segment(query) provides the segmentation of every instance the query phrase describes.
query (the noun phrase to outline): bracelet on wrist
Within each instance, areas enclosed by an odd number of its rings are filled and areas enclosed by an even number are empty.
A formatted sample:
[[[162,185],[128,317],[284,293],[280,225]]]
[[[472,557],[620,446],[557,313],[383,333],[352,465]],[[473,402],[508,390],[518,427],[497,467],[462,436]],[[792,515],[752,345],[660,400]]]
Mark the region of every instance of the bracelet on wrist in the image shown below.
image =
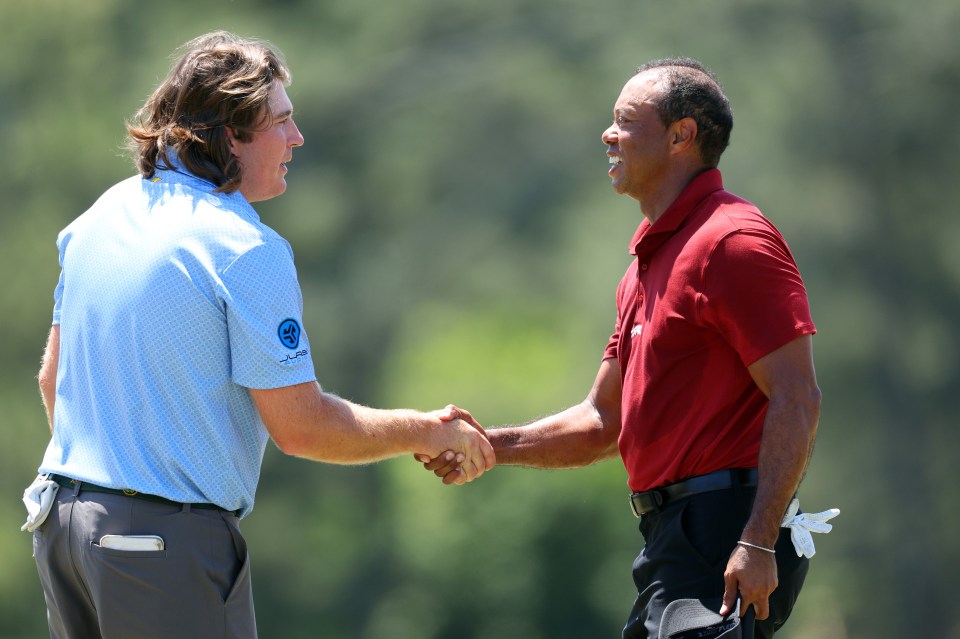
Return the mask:
[[[753,544],[740,540],[736,544],[746,547],[757,549],[774,555],[776,551],[774,549],[761,546]]]

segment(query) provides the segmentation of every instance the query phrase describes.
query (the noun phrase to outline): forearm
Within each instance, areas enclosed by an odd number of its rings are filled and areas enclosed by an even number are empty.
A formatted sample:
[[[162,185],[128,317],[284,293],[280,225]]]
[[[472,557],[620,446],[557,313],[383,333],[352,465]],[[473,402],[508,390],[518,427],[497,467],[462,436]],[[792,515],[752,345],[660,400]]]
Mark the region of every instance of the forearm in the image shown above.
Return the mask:
[[[778,538],[781,519],[790,501],[795,494],[803,477],[811,455],[819,418],[819,391],[812,391],[808,397],[792,401],[771,401],[766,416],[759,458],[759,483],[752,512],[741,538],[745,541],[766,547],[772,547]]]
[[[568,468],[585,466],[614,456],[618,453],[617,442],[621,428],[621,385],[619,363],[615,358],[608,358],[602,362],[591,391],[583,402],[554,415],[546,417],[524,426],[515,426],[489,430],[487,434],[495,450],[498,464],[517,465],[541,468]]]
[[[51,434],[53,433],[56,390],[56,383],[59,355],[59,341],[60,329],[59,325],[54,325],[49,335],[38,376],[38,382],[41,396]]]
[[[41,397],[44,407],[49,429],[52,435],[53,431],[53,427],[55,403],[55,381],[41,376],[39,379],[39,384]]]
[[[619,430],[619,416],[615,417],[617,424],[605,423],[603,417],[591,401],[587,400],[558,414],[546,417],[524,426],[512,426],[487,430],[487,434],[496,452],[498,465],[517,465],[540,468],[569,468],[585,466],[615,456],[618,451],[616,444]]]
[[[407,453],[426,452],[429,447],[429,433],[437,420],[424,413],[411,410],[381,410],[358,405],[323,391],[313,382],[313,387],[295,395],[295,401],[286,405],[258,402],[258,409],[276,444],[284,453],[317,461],[348,464],[373,462]]]

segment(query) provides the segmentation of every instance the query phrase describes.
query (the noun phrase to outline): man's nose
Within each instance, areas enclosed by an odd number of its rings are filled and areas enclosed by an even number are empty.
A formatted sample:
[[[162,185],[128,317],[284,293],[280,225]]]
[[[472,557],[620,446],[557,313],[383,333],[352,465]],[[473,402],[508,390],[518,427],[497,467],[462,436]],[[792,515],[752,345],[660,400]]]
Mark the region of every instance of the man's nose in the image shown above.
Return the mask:
[[[601,137],[602,141],[606,144],[614,144],[617,140],[617,129],[616,124],[613,124],[605,130],[604,130]]]
[[[291,146],[302,146],[304,142],[304,139],[300,131],[295,122],[294,123],[291,118],[291,122],[293,130],[292,134],[289,137],[289,142]]]

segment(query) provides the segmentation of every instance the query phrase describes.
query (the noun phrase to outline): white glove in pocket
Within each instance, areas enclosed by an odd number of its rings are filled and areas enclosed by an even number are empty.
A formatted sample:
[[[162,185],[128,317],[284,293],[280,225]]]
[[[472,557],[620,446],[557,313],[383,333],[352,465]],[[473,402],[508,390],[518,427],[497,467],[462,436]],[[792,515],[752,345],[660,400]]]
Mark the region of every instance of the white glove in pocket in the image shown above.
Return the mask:
[[[811,532],[822,533],[829,533],[832,529],[832,525],[825,522],[840,514],[840,510],[835,508],[817,513],[803,513],[797,514],[799,509],[799,499],[793,498],[781,523],[781,528],[789,528],[791,532],[791,539],[798,556],[813,557],[816,552]]]
[[[23,495],[23,501],[28,513],[27,519],[20,531],[32,532],[44,522],[50,511],[60,485],[49,479],[47,475],[38,475],[36,479],[28,486]]]

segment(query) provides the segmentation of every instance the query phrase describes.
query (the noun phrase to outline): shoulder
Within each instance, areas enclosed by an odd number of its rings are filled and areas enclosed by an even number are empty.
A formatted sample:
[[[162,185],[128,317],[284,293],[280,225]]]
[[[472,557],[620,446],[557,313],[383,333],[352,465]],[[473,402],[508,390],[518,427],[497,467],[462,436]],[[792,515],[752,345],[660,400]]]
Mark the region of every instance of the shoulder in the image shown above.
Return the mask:
[[[726,232],[747,231],[755,230],[779,234],[775,226],[760,210],[755,204],[723,189],[710,195],[702,206],[701,214],[704,218],[704,226],[720,233]]]
[[[250,228],[250,234],[244,237],[241,242],[234,244],[231,258],[224,264],[223,275],[232,281],[238,278],[257,277],[283,278],[296,277],[296,270],[292,248],[286,240],[266,225],[259,225]]]
[[[731,193],[721,190],[710,196],[698,213],[701,222],[697,227],[695,234],[709,252],[725,251],[732,257],[740,256],[747,257],[753,254],[766,252],[772,247],[776,247],[778,253],[787,250],[785,241],[775,224],[766,217],[756,205]]]
[[[138,175],[134,175],[115,184],[103,192],[84,212],[74,219],[58,233],[57,243],[59,247],[68,241],[79,230],[90,224],[105,212],[115,208],[122,203],[126,202],[140,190],[140,183],[144,180]]]
[[[198,232],[211,241],[238,254],[263,246],[278,248],[281,253],[290,251],[289,243],[273,229],[262,222],[257,212],[239,192],[228,194],[209,192],[197,192],[192,194],[190,217]]]

